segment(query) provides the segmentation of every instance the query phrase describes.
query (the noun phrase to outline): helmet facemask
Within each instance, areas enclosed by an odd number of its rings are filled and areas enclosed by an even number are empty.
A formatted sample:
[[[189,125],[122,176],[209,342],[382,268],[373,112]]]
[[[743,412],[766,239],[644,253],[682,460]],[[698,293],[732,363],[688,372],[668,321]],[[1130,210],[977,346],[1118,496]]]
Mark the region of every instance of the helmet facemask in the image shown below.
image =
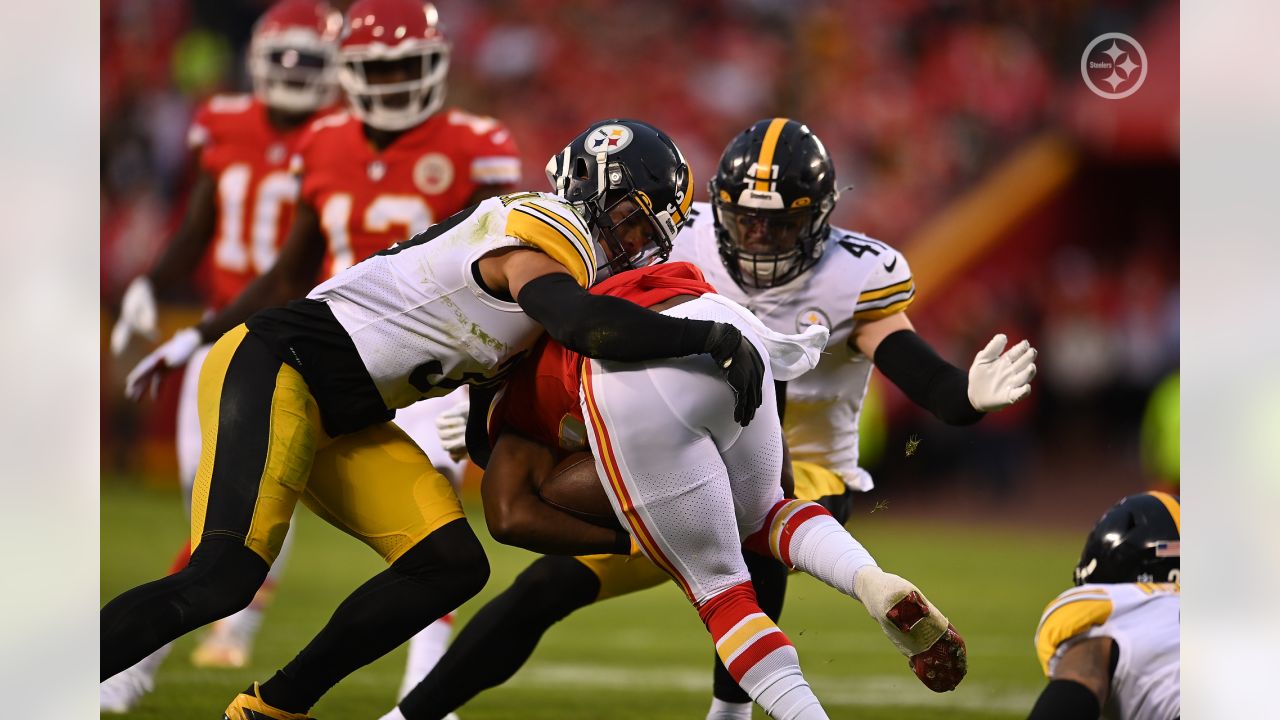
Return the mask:
[[[647,194],[637,188],[629,169],[622,162],[606,162],[607,155],[601,153],[597,158],[597,192],[577,202],[592,233],[599,255],[597,266],[597,280],[602,279],[623,271],[665,262],[669,256],[678,226],[667,211],[656,212]],[[580,158],[573,172],[579,181],[589,180],[591,171],[584,159]]]
[[[419,42],[398,47],[392,50],[359,48],[344,49],[341,53],[340,81],[347,93],[352,111],[364,123],[379,130],[400,131],[413,127],[432,115],[443,105],[445,92],[444,81],[449,67],[449,45],[441,40]]]
[[[737,283],[743,287],[766,288],[778,286],[789,282],[811,267],[821,256],[829,226],[827,221],[834,203],[834,198],[826,207],[810,205],[794,209],[751,207],[726,201],[713,187],[712,207],[720,253],[728,271]]]
[[[255,95],[268,107],[290,113],[309,113],[333,103],[337,95],[333,44],[321,40],[304,28],[253,39],[248,54],[248,69],[253,82]]]

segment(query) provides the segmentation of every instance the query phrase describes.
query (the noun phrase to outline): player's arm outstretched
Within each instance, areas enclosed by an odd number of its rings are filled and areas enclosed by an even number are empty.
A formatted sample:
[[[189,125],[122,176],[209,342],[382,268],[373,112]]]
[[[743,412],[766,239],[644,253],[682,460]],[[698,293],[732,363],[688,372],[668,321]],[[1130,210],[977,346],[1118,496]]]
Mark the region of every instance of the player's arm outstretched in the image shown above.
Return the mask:
[[[183,365],[200,346],[215,340],[257,311],[305,295],[315,283],[321,268],[325,251],[324,239],[316,210],[307,201],[299,201],[289,233],[275,261],[267,272],[258,277],[230,304],[195,327],[181,330],[140,362],[130,373],[126,382],[126,394],[137,401],[148,388],[153,390],[165,372]]]
[[[156,294],[163,294],[189,279],[199,264],[212,239],[216,220],[216,181],[206,170],[200,169],[189,196],[187,209],[181,225],[150,271],[135,278],[126,289],[122,298],[120,315],[112,331],[110,342],[112,354],[119,356],[135,334],[154,340],[157,333],[157,311]]]
[[[1076,641],[1066,648],[1055,664],[1048,683],[1040,695],[1029,716],[1029,720],[1097,720],[1110,694],[1112,674],[1118,657],[1118,646],[1110,637],[1094,637]]]
[[[915,403],[950,425],[968,425],[980,420],[986,413],[1010,406],[1031,393],[1030,383],[1036,372],[1035,359],[1038,353],[1025,339],[1006,351],[1007,337],[998,333],[975,357],[967,373],[946,361],[918,334],[904,312],[898,312],[884,317],[857,324],[849,341],[854,348],[871,358],[878,369],[896,385]]]

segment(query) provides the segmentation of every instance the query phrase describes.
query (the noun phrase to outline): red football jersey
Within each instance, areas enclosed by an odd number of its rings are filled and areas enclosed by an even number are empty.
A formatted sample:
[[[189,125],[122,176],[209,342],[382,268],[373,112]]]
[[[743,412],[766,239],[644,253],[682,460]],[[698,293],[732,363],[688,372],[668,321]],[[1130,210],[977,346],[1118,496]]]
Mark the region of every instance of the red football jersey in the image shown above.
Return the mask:
[[[504,429],[514,431],[557,450],[557,457],[589,449],[579,398],[579,390],[582,356],[568,349],[544,335],[528,356],[515,367],[492,410],[489,422],[491,444]],[[619,297],[647,307],[679,295],[697,296],[715,291],[696,266],[684,261],[650,266],[618,274],[589,289],[591,293]]]
[[[454,109],[445,109],[403,134],[379,153],[364,135],[360,121],[347,112],[335,113],[312,124],[298,146],[293,168],[301,177],[301,197],[316,209],[328,244],[324,274],[326,278],[381,250],[409,238],[462,209],[479,186],[519,182],[521,169],[517,148],[509,131],[496,119],[476,116]]]
[[[189,145],[199,153],[199,166],[216,181],[216,223],[209,260],[211,264],[209,305],[216,310],[236,297],[252,280],[269,269],[274,261],[292,220],[297,196],[297,182],[289,170],[290,158],[304,132],[305,125],[283,132],[272,127],[268,120],[266,106],[251,95],[220,95],[212,98],[197,110],[188,135]]]

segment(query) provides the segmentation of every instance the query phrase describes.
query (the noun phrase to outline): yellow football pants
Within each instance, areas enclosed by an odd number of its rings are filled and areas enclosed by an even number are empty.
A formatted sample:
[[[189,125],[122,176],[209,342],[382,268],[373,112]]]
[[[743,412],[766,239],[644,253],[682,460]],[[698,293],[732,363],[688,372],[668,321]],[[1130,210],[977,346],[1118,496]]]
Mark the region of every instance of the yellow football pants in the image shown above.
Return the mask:
[[[441,526],[464,516],[459,499],[450,485],[413,441],[392,423],[383,423],[332,439],[323,430],[316,401],[300,374],[273,354],[242,325],[224,335],[211,349],[201,372],[197,393],[203,445],[192,497],[191,542],[193,552],[205,536],[235,537],[270,564],[278,554],[298,500],[328,522],[368,545],[390,563]]]

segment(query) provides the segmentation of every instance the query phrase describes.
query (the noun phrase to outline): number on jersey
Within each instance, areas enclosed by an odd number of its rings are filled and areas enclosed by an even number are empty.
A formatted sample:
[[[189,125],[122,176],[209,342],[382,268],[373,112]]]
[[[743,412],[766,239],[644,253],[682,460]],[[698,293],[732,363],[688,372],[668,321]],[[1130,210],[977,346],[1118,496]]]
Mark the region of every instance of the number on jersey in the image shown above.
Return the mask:
[[[276,260],[280,216],[297,201],[297,180],[287,172],[282,170],[269,173],[258,182],[250,213],[246,214],[253,168],[245,162],[229,165],[220,175],[217,184],[217,194],[220,213],[219,234],[215,240],[214,261],[219,268],[234,272],[245,272],[251,268],[257,274],[265,273]]]

